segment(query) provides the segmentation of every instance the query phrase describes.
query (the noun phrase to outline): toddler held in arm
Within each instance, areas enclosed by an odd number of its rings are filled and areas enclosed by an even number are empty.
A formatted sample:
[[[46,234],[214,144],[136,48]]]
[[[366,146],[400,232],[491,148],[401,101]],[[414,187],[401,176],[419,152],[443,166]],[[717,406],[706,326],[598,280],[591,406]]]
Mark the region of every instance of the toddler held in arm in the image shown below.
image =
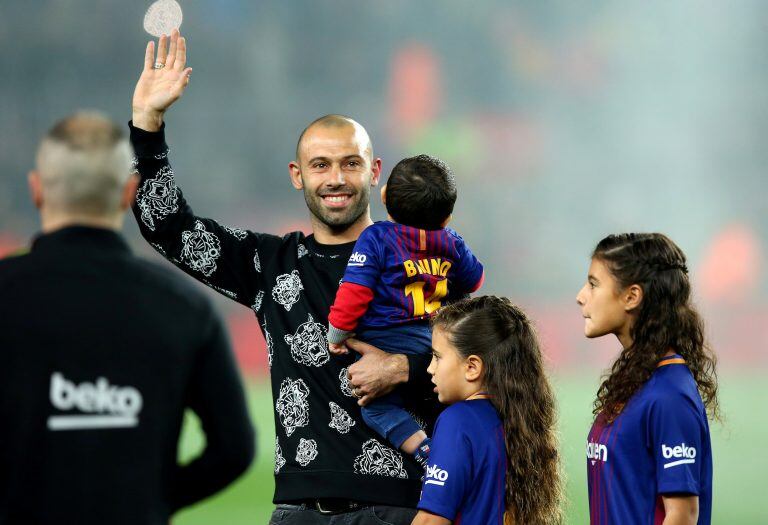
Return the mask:
[[[484,275],[482,265],[457,233],[446,227],[451,218],[457,195],[456,184],[451,171],[441,160],[425,155],[403,159],[394,167],[386,184],[380,192],[390,220],[375,223],[364,230],[357,241],[329,315],[328,341],[331,352],[337,355],[347,353],[344,341],[352,336],[389,353],[431,355],[431,333],[428,320],[444,303],[459,299],[481,287]],[[396,389],[391,393],[374,400],[361,409],[364,421],[397,448],[414,455],[419,463],[425,464],[429,454],[430,440],[422,428],[404,408],[402,389]]]

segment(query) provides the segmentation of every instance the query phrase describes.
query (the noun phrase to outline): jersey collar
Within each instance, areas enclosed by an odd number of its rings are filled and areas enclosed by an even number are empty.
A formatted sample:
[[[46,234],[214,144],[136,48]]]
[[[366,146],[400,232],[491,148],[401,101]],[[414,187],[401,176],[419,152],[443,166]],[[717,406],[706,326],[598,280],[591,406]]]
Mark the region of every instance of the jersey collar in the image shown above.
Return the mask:
[[[673,354],[665,357],[657,363],[657,368],[669,365],[676,364],[686,364],[686,361],[678,354]]]

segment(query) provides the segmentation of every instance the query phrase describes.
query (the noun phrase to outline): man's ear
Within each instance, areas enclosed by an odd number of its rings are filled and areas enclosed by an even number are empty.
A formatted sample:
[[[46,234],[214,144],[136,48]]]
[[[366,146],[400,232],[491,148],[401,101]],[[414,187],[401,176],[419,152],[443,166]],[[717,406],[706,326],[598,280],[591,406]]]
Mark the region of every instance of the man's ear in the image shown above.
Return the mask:
[[[469,382],[479,381],[483,377],[484,365],[482,359],[478,356],[473,354],[466,358],[464,365],[465,369],[465,379]]]
[[[636,284],[633,284],[626,288],[623,294],[624,307],[627,312],[637,309],[641,305],[643,298],[643,291],[642,287]]]
[[[300,166],[296,160],[289,162],[289,173],[293,187],[298,190],[303,190],[303,182],[301,176],[301,170]]]
[[[31,200],[37,209],[41,209],[43,202],[43,196],[42,183],[40,173],[35,170],[33,170],[28,173],[28,185],[30,192]]]
[[[140,180],[140,176],[135,172],[130,175],[124,186],[121,198],[120,205],[121,210],[126,210],[132,206],[135,200]]]
[[[371,182],[371,186],[377,186],[379,182],[381,173],[382,162],[380,158],[377,158],[373,160],[371,168],[372,173]]]

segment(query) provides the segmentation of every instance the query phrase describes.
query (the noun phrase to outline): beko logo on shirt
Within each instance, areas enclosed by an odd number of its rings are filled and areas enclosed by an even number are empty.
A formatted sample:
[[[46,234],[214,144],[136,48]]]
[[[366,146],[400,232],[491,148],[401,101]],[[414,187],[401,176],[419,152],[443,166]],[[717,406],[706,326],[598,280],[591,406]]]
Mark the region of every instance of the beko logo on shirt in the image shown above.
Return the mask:
[[[448,471],[441,469],[436,465],[431,465],[427,467],[426,472],[425,485],[432,484],[443,486],[448,478]]]
[[[95,383],[85,382],[78,384],[68,380],[59,372],[54,372],[51,377],[50,386],[50,401],[55,408],[61,411],[77,410],[78,413],[53,415],[48,418],[47,425],[50,430],[73,430],[135,427],[138,423],[138,416],[143,404],[142,394],[135,388],[130,386],[120,387],[111,385],[105,377],[98,377]]]
[[[661,445],[661,452],[664,459],[681,458],[671,462],[663,464],[665,469],[683,464],[690,464],[695,463],[695,459],[697,452],[695,447],[688,447],[685,443],[681,443],[681,445],[671,447],[664,444]]]
[[[354,252],[350,257],[348,262],[348,266],[364,266],[367,259],[366,255],[358,252]]]
[[[586,450],[587,458],[591,460],[591,464],[594,465],[597,460],[607,462],[608,451],[607,450],[607,445],[596,442],[588,442],[586,446]]]

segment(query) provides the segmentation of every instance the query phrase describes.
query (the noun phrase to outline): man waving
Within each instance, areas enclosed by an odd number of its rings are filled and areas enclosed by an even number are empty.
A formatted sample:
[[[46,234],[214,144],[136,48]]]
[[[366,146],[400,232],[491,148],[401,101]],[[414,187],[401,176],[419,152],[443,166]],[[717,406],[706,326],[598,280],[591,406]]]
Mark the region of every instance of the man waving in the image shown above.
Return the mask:
[[[330,114],[311,123],[299,137],[295,159],[289,163],[290,184],[302,191],[310,213],[313,234],[293,232],[280,236],[223,226],[213,220],[196,216],[182,195],[170,165],[164,135],[164,112],[181,96],[190,80],[191,68],[186,67],[186,41],[176,32],[169,38],[161,37],[155,54],[154,42],[148,43],[144,68],[134,94],[131,140],[137,155],[141,181],[134,211],[143,236],[169,260],[196,279],[255,311],[268,345],[276,430],[274,519],[290,515],[293,523],[329,523],[336,515],[348,515],[348,523],[411,523],[419,493],[421,472],[416,463],[385,444],[361,419],[359,405],[426,371],[427,364],[418,358],[387,354],[367,345],[353,342],[349,345],[365,355],[355,364],[351,356],[333,357],[329,354],[326,335],[327,316],[357,236],[371,223],[369,204],[370,188],[378,184],[382,161],[374,157],[367,131],[351,118]]]

